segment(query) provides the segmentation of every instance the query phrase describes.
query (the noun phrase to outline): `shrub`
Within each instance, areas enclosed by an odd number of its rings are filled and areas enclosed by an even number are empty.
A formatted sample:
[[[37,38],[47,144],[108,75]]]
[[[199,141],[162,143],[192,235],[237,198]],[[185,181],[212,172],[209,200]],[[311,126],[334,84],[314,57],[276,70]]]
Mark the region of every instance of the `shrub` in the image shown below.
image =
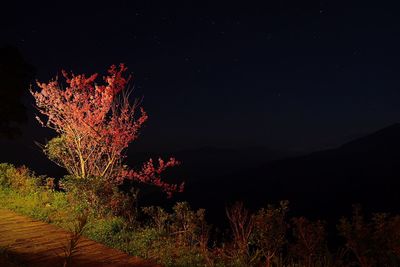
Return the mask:
[[[142,239],[142,243],[150,244],[151,248],[147,247],[147,256],[156,259],[164,264],[172,266],[194,266],[205,265],[209,260],[208,242],[210,226],[205,221],[205,209],[200,209],[196,211],[192,210],[187,202],[181,202],[174,205],[172,213],[168,213],[163,209],[159,207],[146,207],[142,208],[143,213],[149,218],[147,225],[141,235],[150,239]]]
[[[120,217],[110,217],[106,218],[93,220],[93,218],[89,223],[86,230],[88,235],[95,240],[107,244],[115,244],[115,240],[119,238],[118,237],[125,229],[125,220]]]
[[[353,211],[352,219],[342,218],[340,221],[338,228],[340,235],[344,237],[346,246],[352,253],[358,263],[361,267],[378,266],[399,266],[400,262],[400,217],[382,213],[373,214],[371,221],[367,221],[362,214],[360,206],[354,206]]]
[[[208,227],[205,218],[205,209],[200,209],[195,212],[191,210],[190,205],[186,202],[180,202],[175,204],[171,218],[170,235],[175,236],[176,241],[178,245],[186,246],[190,247],[195,246],[199,244],[205,240],[202,240],[208,231]]]
[[[294,242],[290,247],[291,252],[294,257],[296,262],[299,262],[305,266],[316,266],[320,265],[324,261],[324,257],[326,253],[327,249],[326,238],[326,234],[325,227],[323,222],[318,220],[318,221],[313,222],[303,217],[297,218],[292,218],[292,225]]]
[[[94,177],[90,179],[81,179],[70,175],[66,175],[63,180],[63,186],[66,191],[69,195],[69,201],[76,207],[81,211],[86,210],[90,211],[92,214],[96,214],[100,216],[104,216],[108,213],[109,209],[110,197],[113,193],[113,187],[107,185],[107,183],[103,183],[103,179],[98,177]]]
[[[11,164],[5,163],[1,163],[0,166],[0,186],[4,188],[9,188],[11,185],[11,179],[12,175],[10,174],[15,171],[15,167]]]
[[[232,239],[223,252],[224,256],[236,266],[249,266],[254,259],[252,254],[250,250],[250,239],[253,232],[254,226],[254,215],[249,212],[244,206],[242,202],[237,202],[231,207],[226,210],[226,214],[229,221],[230,226],[232,235]]]
[[[254,230],[251,237],[253,243],[256,248],[257,252],[256,254],[260,254],[263,258],[264,262],[264,266],[270,267],[275,257],[277,259],[282,248],[285,244],[287,242],[286,237],[286,233],[288,226],[286,222],[286,218],[288,207],[288,201],[281,201],[279,207],[275,207],[270,205],[265,209],[263,208],[258,211],[254,218]]]
[[[16,169],[14,165],[6,163],[2,163],[0,166],[0,185],[4,188],[11,188],[17,190],[21,193],[25,194],[27,193],[31,193],[37,190],[41,186],[45,183],[46,177],[42,176],[36,177],[34,173],[30,171],[27,167],[23,166],[17,168]]]

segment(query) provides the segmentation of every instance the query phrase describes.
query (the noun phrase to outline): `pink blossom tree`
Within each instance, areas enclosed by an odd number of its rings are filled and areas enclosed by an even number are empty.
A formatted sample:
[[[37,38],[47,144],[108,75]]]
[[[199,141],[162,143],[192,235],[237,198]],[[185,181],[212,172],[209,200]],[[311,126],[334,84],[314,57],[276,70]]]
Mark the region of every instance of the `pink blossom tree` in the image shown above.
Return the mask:
[[[161,178],[161,173],[166,169],[180,164],[172,157],[167,162],[159,158],[157,164],[151,159],[143,165],[141,169],[137,171],[128,168],[123,163],[126,156],[125,152],[129,144],[137,139],[141,128],[148,118],[146,113],[138,101],[130,103],[127,85],[131,77],[124,75],[127,68],[121,63],[119,67],[111,66],[107,75],[103,77],[103,84],[96,83],[98,73],[90,76],[69,74],[64,71],[62,73],[65,80],[65,84],[60,83],[58,77],[47,83],[36,83],[40,89],[38,92],[30,91],[36,102],[36,106],[42,117],[35,117],[42,125],[58,132],[58,137],[54,138],[43,147],[46,155],[57,164],[65,169],[76,178],[82,179],[101,178],[114,184],[120,184],[127,179],[155,185],[164,190],[169,196],[174,192],[183,190],[183,183],[180,186],[164,182]]]

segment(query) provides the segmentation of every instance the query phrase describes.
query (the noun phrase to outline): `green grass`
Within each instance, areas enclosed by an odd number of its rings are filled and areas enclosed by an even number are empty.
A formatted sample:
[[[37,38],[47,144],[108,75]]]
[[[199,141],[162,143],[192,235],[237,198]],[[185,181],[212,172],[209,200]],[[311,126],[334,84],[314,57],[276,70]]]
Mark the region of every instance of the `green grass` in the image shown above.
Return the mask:
[[[2,203],[2,207],[7,208],[16,212],[30,217],[35,219],[65,227],[67,223],[71,222],[74,217],[74,213],[67,200],[65,193],[58,192],[42,191],[34,192],[27,194],[23,194],[11,189],[0,188],[0,203]]]

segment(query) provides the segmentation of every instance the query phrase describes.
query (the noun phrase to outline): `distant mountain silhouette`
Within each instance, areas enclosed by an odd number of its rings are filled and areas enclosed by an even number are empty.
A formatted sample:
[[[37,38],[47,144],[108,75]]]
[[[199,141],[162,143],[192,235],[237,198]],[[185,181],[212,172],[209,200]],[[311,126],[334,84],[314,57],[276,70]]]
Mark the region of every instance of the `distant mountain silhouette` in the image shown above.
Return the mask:
[[[286,152],[275,150],[259,146],[261,147],[250,147],[233,149],[233,148],[204,147],[196,149],[177,151],[174,155],[178,160],[182,161],[182,168],[184,171],[189,183],[195,181],[213,180],[219,176],[232,174],[244,168],[251,168],[268,161],[280,159],[290,156],[290,152]]]
[[[341,151],[346,151],[346,153],[350,153],[351,151],[356,152],[370,152],[374,151],[379,152],[389,152],[387,151],[397,152],[400,147],[400,123],[397,123],[382,129],[370,135],[354,140],[343,145],[340,148]]]
[[[160,199],[160,193],[144,197],[142,204],[158,204],[171,205],[176,201],[187,200],[194,208],[205,207],[211,219],[220,220],[226,206],[237,200],[243,200],[251,209],[287,198],[291,203],[291,209],[294,215],[299,214],[311,217],[317,216],[336,219],[350,211],[352,203],[360,203],[372,211],[391,211],[400,212],[399,200],[400,176],[400,124],[395,124],[368,135],[354,140],[334,149],[320,151],[300,156],[289,152],[273,150],[263,147],[254,147],[234,149],[211,147],[196,148],[168,153],[136,153],[133,149],[128,155],[127,161],[128,165],[137,167],[148,158],[160,156],[166,158],[172,155],[182,162],[181,166],[171,171],[168,176],[184,179],[186,183],[185,192],[170,200]],[[1,140],[0,161],[26,165],[42,174],[61,175],[65,172],[57,167],[43,156],[39,150],[29,139],[22,142]]]
[[[257,207],[284,199],[289,199],[294,214],[301,214],[311,216],[320,216],[326,218],[338,218],[351,210],[351,204],[360,203],[372,211],[393,211],[400,212],[400,196],[399,192],[400,184],[400,124],[395,124],[374,133],[347,143],[335,149],[320,151],[306,155],[265,162],[256,167],[246,168],[236,172],[189,185],[185,193],[185,198],[198,207],[207,207],[212,217],[221,214],[226,205],[237,200],[242,200],[251,207]]]

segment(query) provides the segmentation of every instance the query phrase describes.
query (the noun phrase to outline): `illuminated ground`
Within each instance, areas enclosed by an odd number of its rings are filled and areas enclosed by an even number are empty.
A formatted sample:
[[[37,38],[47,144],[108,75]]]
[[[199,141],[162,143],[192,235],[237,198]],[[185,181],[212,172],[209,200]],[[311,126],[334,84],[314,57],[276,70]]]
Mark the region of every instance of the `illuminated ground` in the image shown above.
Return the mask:
[[[0,263],[10,262],[9,266],[62,266],[64,261],[64,247],[68,243],[69,233],[55,226],[51,225],[25,217],[8,210],[0,209],[0,248],[2,248]],[[86,238],[81,238],[77,246],[77,252],[73,255],[71,266],[158,266],[135,257],[130,256],[118,250],[109,248]]]

